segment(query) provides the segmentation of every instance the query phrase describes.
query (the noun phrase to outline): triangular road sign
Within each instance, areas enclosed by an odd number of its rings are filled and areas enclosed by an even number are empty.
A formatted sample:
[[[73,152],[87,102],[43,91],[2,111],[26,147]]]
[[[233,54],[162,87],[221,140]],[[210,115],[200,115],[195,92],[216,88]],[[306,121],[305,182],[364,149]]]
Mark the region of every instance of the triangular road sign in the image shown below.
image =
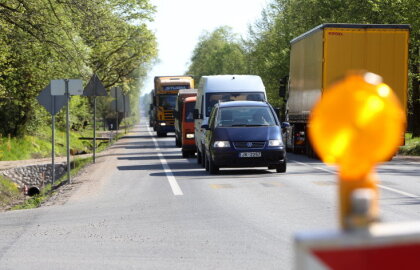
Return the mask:
[[[85,96],[107,96],[107,93],[105,88],[99,78],[96,74],[94,74],[84,89],[83,94]]]

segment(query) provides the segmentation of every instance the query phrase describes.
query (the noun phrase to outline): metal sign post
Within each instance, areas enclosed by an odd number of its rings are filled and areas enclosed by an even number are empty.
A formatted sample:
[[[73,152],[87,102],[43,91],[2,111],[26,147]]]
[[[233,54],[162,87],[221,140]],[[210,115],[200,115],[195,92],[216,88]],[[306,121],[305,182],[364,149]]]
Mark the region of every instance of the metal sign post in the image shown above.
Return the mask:
[[[67,79],[65,79],[65,95],[67,100],[66,115],[66,130],[67,158],[67,167],[68,183],[71,184],[71,176],[70,169],[71,171],[70,156],[70,125],[69,114],[70,108],[69,110],[70,104],[69,84],[69,80]]]
[[[52,154],[51,152],[52,158],[52,183],[52,187],[54,186],[55,176],[55,116],[56,115],[52,114],[52,140]],[[51,104],[53,109],[55,106],[55,98],[54,95],[51,99]]]
[[[93,163],[96,163],[96,100],[97,96],[107,96],[107,92],[99,78],[95,73],[91,78],[90,80],[83,91],[83,95],[86,96],[92,96],[94,101],[94,108],[93,127]]]
[[[37,99],[40,104],[52,115],[52,137],[51,141],[52,145],[52,166],[51,170],[52,180],[52,185],[54,185],[55,179],[55,114],[59,112],[64,105],[66,104],[66,100],[64,96],[57,96],[51,95],[51,84],[48,85],[48,86],[44,88],[38,96]]]

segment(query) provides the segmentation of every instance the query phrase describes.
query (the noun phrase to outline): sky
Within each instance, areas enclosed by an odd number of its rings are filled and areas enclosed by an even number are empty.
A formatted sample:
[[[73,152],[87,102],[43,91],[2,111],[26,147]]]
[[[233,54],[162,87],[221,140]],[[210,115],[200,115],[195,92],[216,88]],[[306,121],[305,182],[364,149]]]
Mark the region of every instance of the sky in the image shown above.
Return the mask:
[[[170,75],[182,75],[187,71],[190,59],[193,51],[198,42],[200,36],[206,31],[211,32],[220,26],[227,25],[233,28],[233,32],[245,37],[247,34],[248,26],[256,22],[260,17],[262,11],[266,6],[269,0],[151,0],[151,3],[157,7],[154,22],[150,23],[149,27],[155,34],[157,38],[159,54],[159,61],[148,74],[148,77],[142,90],[142,94],[150,92],[153,87],[153,80],[154,76]]]

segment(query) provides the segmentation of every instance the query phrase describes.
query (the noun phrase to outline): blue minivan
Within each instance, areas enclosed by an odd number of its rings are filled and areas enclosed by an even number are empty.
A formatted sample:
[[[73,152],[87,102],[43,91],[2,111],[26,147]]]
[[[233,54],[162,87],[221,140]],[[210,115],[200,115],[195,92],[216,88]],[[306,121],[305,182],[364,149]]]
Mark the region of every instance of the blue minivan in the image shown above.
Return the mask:
[[[269,103],[262,101],[231,101],[229,102],[220,102],[216,104],[211,112],[208,125],[203,125],[202,128],[206,129],[205,142],[205,168],[212,174],[218,173],[220,167],[261,167],[266,166],[270,169],[276,169],[277,172],[286,172],[286,151],[283,143],[280,123],[276,115],[275,111]]]

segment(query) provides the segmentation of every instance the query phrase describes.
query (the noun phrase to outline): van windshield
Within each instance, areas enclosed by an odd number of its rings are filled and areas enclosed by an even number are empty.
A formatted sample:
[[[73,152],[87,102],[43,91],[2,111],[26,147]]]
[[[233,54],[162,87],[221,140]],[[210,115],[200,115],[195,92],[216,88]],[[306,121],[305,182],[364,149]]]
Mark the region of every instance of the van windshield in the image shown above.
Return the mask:
[[[276,125],[276,124],[272,111],[267,107],[254,107],[232,107],[220,108],[219,112],[216,119],[216,127],[255,126],[272,126]]]
[[[210,114],[211,110],[214,106],[214,105],[220,101],[242,101],[246,100],[251,101],[265,101],[265,97],[264,93],[258,92],[234,93],[236,92],[219,92],[217,93],[207,93],[206,96],[207,103],[206,106],[206,116],[208,117]]]
[[[185,104],[185,117],[184,121],[187,122],[193,122],[194,120],[193,115],[193,111],[195,106],[195,102],[188,102],[186,103]]]

